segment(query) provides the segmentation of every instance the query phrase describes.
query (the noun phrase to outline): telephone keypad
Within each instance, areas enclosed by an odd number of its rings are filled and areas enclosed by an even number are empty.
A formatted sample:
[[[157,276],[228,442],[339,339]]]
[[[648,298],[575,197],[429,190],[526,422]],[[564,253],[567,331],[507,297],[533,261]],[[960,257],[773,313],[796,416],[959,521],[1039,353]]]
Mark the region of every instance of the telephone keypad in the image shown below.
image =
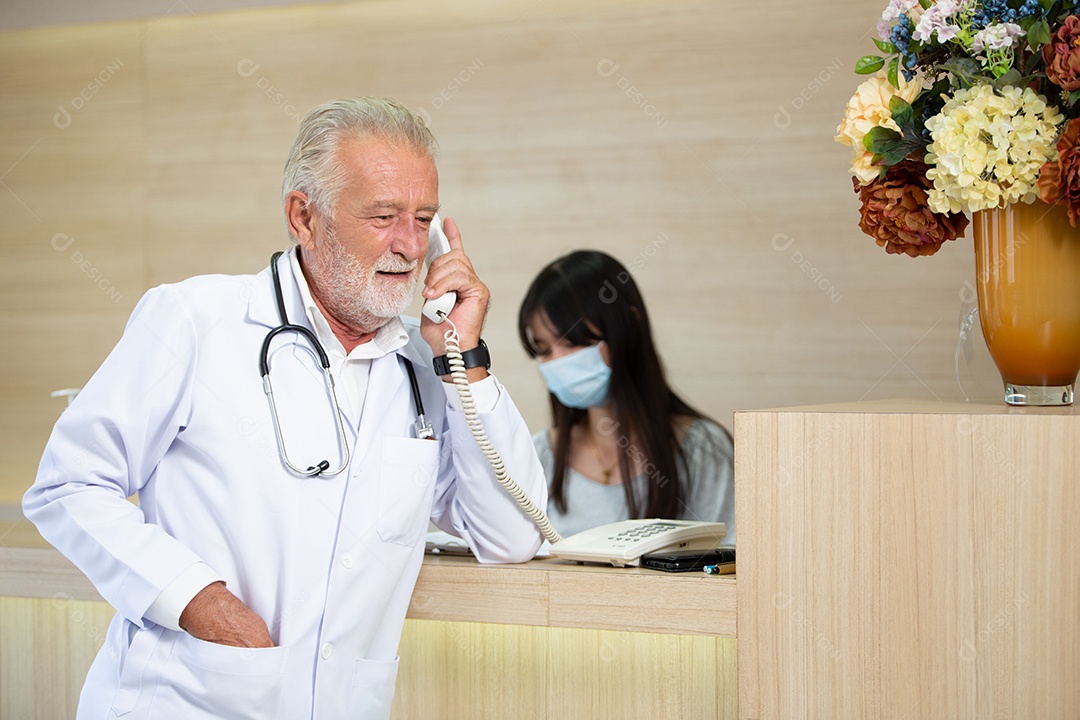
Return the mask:
[[[627,543],[635,543],[661,533],[676,529],[676,525],[668,523],[657,522],[659,523],[651,523],[629,530],[624,531],[607,539],[614,541],[621,541]]]

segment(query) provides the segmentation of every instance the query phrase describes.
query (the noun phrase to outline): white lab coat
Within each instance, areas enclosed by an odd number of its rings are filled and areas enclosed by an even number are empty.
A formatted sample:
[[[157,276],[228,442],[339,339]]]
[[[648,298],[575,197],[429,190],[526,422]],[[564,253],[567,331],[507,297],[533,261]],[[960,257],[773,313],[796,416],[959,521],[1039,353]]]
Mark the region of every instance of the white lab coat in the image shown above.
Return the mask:
[[[332,478],[297,478],[282,465],[258,368],[259,347],[278,318],[268,269],[256,276],[205,276],[152,290],[140,301],[118,345],[56,425],[23,508],[45,538],[72,560],[118,612],[89,674],[80,701],[79,718],[281,718],[388,718],[396,673],[399,636],[421,562],[428,520],[466,539],[483,562],[520,562],[530,559],[542,541],[536,529],[500,487],[459,413],[449,408],[415,320],[406,319],[410,344],[373,362],[362,412],[342,404],[352,456],[348,470]],[[165,587],[198,560],[225,577],[229,589],[266,621],[276,648],[242,649],[208,643],[146,621],[144,613]],[[338,453],[327,394],[314,360],[289,334],[274,342],[270,370],[290,458],[303,468],[325,457],[336,468]],[[481,414],[487,432],[514,477],[541,508],[546,505],[546,485],[526,425],[504,389],[493,411]],[[438,441],[414,439],[415,412],[401,355],[414,362],[428,419],[434,424]],[[308,325],[289,262],[280,263],[286,307],[293,323]],[[125,500],[138,492],[138,505]]]

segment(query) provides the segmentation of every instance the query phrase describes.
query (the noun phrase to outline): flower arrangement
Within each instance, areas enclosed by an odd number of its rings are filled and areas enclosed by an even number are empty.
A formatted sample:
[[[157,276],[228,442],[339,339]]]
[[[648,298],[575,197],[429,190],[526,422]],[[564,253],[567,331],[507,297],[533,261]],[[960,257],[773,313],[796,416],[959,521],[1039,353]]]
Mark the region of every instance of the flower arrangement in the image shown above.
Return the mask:
[[[878,24],[875,43],[882,54],[861,57],[855,72],[869,76],[848,103],[835,139],[853,148],[853,185],[862,202],[860,227],[888,252],[916,256],[935,254],[944,242],[962,236],[969,220],[963,213],[1038,201],[1064,205],[1074,228],[1080,216],[1080,39],[1080,0],[889,0]]]

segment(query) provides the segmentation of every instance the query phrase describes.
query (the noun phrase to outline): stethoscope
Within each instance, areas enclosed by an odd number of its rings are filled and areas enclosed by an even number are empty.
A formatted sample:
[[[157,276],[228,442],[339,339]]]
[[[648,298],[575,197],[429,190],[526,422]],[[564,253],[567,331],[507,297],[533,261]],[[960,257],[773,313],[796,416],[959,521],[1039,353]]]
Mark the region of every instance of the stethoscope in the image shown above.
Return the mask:
[[[278,268],[278,260],[283,253],[277,252],[272,255],[270,263],[276,301],[281,323],[268,332],[261,347],[259,364],[265,393],[268,399],[279,452],[282,460],[291,472],[301,476],[312,477],[322,475],[331,477],[340,473],[349,465],[350,451],[328,357],[319,340],[311,330],[289,322],[286,311]],[[270,379],[269,349],[273,338],[280,334],[289,332],[296,333],[308,341],[321,367],[325,385],[332,407],[342,464],[331,472],[329,461],[323,460],[305,470],[293,464],[286,450]],[[411,391],[418,419],[415,425],[418,439],[434,438],[433,426],[425,420],[422,402],[414,369],[411,362],[402,358],[409,377]]]

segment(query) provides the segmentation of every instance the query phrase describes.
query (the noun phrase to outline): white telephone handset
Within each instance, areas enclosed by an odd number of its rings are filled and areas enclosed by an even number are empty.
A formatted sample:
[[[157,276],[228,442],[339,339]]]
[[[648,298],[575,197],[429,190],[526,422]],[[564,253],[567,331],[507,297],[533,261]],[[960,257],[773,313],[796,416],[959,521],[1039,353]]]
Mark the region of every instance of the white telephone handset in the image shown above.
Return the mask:
[[[425,302],[422,313],[436,323],[447,321],[451,329],[445,332],[446,353],[455,387],[461,399],[467,423],[476,441],[493,468],[496,479],[537,525],[545,539],[551,543],[551,554],[556,557],[583,562],[609,563],[616,566],[637,566],[644,553],[678,549],[710,549],[720,546],[726,532],[725,524],[721,523],[650,519],[632,519],[590,529],[564,539],[555,531],[546,515],[508,474],[498,453],[490,443],[477,414],[463,362],[456,328],[448,316],[456,301],[456,293],[448,292],[442,296]],[[429,266],[433,259],[451,250],[437,213],[433,218],[429,235],[429,245],[425,263]]]
[[[425,267],[429,268],[433,260],[451,250],[448,240],[443,230],[441,220],[436,213],[432,219],[429,232],[427,253],[425,259]],[[450,291],[439,297],[428,300],[423,304],[422,313],[436,323],[442,323],[449,314],[456,302],[456,292]]]

